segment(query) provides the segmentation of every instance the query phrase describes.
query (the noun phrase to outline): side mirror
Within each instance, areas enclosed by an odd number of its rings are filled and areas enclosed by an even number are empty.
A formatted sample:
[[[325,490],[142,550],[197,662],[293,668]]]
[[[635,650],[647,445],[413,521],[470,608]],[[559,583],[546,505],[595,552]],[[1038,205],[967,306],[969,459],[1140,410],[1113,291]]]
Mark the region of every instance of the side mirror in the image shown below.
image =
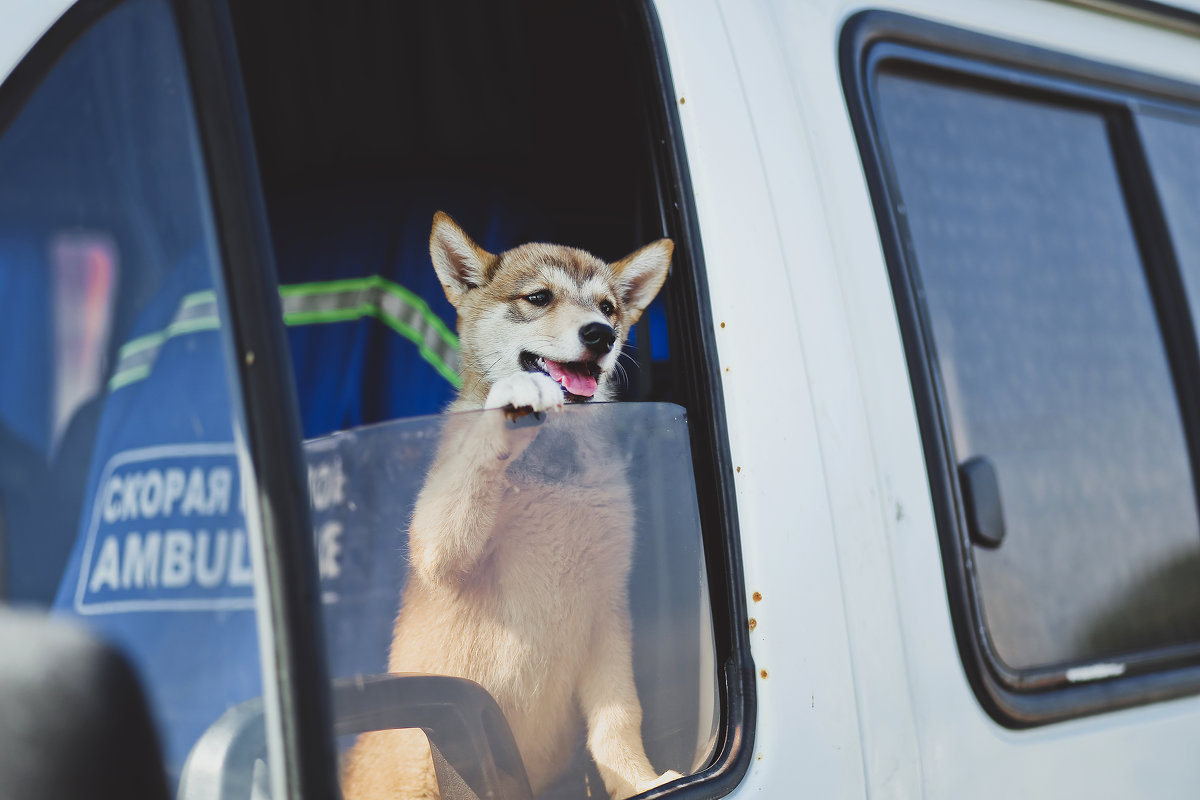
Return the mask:
[[[142,798],[167,800],[168,794],[161,753],[140,683],[128,662],[115,649],[77,627],[45,615],[0,607],[0,796],[9,800],[51,800],[81,797],[114,800]]]

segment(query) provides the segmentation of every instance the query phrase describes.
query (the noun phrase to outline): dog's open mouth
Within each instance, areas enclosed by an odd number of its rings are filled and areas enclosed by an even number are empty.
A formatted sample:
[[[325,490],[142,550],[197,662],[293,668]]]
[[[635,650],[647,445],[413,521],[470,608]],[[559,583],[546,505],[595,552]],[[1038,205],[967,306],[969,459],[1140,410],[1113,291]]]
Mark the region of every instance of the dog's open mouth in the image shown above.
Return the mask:
[[[560,384],[567,400],[571,402],[583,402],[592,398],[596,391],[601,370],[599,364],[593,361],[558,362],[524,351],[520,359],[522,368],[527,371],[538,371],[544,373]]]

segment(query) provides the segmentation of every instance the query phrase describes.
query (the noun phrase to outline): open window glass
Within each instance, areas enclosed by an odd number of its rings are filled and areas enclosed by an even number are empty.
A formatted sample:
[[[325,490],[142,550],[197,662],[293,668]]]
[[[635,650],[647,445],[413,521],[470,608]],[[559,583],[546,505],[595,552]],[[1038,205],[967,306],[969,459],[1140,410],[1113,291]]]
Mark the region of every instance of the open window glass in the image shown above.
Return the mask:
[[[0,114],[0,310],[0,533],[5,600],[52,610],[88,628],[126,653],[146,687],[172,791],[193,743],[230,707],[262,693],[256,602],[254,480],[242,470],[236,434],[241,418],[216,237],[189,87],[172,5],[164,0],[132,0],[113,4],[84,4],[68,12],[5,84]]]
[[[693,773],[710,758],[718,719],[712,630],[686,421],[681,407],[639,403],[585,406],[511,423],[500,410],[401,420],[353,430],[311,441],[307,446],[331,669],[344,703],[352,703],[357,679],[386,672],[452,675],[481,685],[497,701],[522,757],[517,762],[538,797],[580,798],[608,793],[585,745],[586,729],[601,723],[608,703],[643,714],[630,747],[644,750],[655,772]],[[495,522],[461,572],[437,576],[431,550],[455,532],[440,503],[449,470],[469,469],[484,460],[499,500]],[[464,731],[417,715],[400,693],[394,701],[393,727],[423,727],[453,767],[465,776],[483,760]],[[401,736],[376,736],[390,760],[430,758],[419,732],[416,750]],[[392,770],[380,759],[360,768],[382,774],[357,778],[359,783],[385,782]],[[492,449],[498,441],[524,452],[499,464]],[[621,681],[633,677],[636,697],[617,696]],[[343,733],[356,733],[343,713]],[[447,715],[458,719],[452,694]]]

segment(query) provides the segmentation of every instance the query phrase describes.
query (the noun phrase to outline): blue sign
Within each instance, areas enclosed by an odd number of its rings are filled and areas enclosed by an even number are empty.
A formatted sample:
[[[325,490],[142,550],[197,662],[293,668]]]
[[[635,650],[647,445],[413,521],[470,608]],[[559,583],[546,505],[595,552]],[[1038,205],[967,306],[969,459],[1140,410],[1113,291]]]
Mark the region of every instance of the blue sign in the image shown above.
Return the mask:
[[[253,573],[244,522],[234,445],[216,443],[156,446],[119,452],[109,459],[101,475],[90,516],[73,604],[75,612],[86,615],[136,611],[205,611],[253,608]]]

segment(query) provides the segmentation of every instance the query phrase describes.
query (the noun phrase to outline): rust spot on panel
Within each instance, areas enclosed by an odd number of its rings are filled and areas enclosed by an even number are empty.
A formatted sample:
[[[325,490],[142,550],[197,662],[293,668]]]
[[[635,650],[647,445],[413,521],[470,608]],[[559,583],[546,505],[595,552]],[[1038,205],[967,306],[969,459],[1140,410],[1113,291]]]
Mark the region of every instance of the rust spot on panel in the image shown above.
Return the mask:
[[[684,97],[680,97],[679,101],[680,105],[686,104],[685,103],[685,99]]]
[[[760,676],[762,679],[766,679],[768,677],[768,673],[766,669],[762,669],[760,672]]]
[[[762,600],[762,596],[761,592],[755,591],[752,596],[752,598],[755,602],[759,602]]]
[[[722,321],[721,323],[720,321],[720,326],[721,328],[725,328],[726,327],[726,323]]]
[[[740,466],[736,466],[735,469],[737,473],[740,473],[741,469]]]
[[[754,630],[757,626],[757,622],[755,618],[750,618],[748,622],[749,628],[750,630]]]

